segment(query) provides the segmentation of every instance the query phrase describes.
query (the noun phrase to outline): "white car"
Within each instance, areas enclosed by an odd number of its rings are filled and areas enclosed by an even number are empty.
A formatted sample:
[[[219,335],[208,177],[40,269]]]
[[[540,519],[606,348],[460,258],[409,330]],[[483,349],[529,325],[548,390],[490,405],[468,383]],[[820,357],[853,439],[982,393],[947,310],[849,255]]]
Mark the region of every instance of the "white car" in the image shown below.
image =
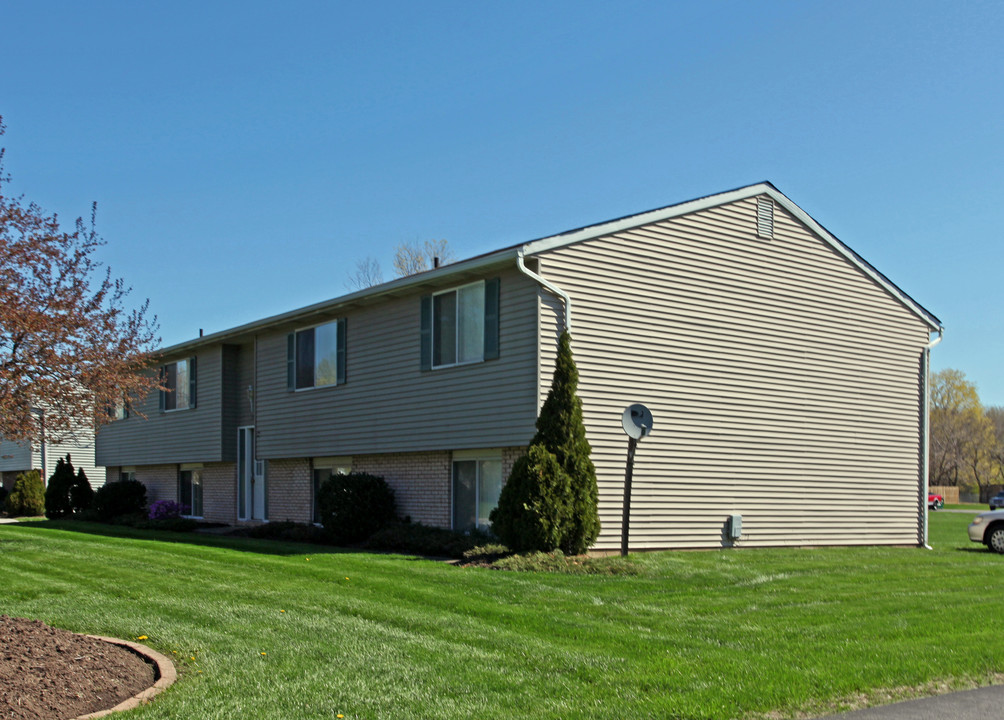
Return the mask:
[[[1004,555],[1004,508],[979,514],[968,527],[970,541],[984,543],[989,549]]]

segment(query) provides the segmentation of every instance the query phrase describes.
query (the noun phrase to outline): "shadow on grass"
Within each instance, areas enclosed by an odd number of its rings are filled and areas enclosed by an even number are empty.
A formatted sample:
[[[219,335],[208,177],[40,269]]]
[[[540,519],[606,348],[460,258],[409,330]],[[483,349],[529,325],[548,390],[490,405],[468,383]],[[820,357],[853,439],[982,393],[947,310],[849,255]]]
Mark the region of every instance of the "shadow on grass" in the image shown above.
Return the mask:
[[[48,530],[67,531],[103,537],[133,539],[161,542],[190,544],[205,547],[214,547],[259,554],[282,556],[361,553],[383,554],[364,549],[256,538],[195,532],[178,532],[141,529],[124,526],[73,520],[40,520],[27,523],[19,523],[15,526],[44,531]]]

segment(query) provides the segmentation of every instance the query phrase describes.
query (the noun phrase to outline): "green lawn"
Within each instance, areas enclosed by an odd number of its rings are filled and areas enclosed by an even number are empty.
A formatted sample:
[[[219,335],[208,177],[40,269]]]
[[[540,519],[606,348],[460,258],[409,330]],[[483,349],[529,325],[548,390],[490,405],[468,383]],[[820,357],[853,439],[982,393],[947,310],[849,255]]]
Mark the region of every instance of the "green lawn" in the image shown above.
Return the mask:
[[[147,635],[145,643],[179,660],[180,682],[150,705],[131,714],[135,718],[469,718],[713,718],[798,716],[889,698],[882,689],[914,688],[919,693],[945,679],[953,688],[1003,679],[1004,637],[997,628],[1004,613],[1004,559],[967,540],[968,514],[932,513],[931,551],[905,548],[835,548],[656,553],[632,556],[642,572],[631,577],[528,574],[451,567],[441,563],[398,556],[331,551],[280,543],[161,534],[80,526],[93,532],[69,531],[47,523],[0,526],[0,612],[39,619],[71,630],[130,638]]]

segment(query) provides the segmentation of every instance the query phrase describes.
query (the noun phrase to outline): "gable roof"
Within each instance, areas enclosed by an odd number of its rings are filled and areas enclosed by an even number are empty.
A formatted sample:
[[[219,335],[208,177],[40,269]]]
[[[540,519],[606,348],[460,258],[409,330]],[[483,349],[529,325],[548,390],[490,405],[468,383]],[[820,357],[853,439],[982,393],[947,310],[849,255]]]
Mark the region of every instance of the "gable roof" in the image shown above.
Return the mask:
[[[576,243],[654,223],[757,196],[766,195],[770,197],[849,262],[882,287],[897,300],[927,324],[932,330],[940,332],[943,328],[939,319],[924,308],[883,274],[835,236],[768,181],[759,183],[608,221],[534,240],[521,246],[525,255],[537,254]]]
[[[939,319],[920,305],[884,275],[827,230],[768,181],[758,183],[660,208],[614,219],[515,245],[367,288],[328,300],[180,343],[160,350],[160,354],[166,356],[186,352],[205,345],[238,340],[259,331],[330,314],[340,309],[412,292],[417,289],[440,286],[443,280],[476,272],[488,267],[505,265],[515,261],[518,256],[529,256],[584,241],[761,195],[768,195],[848,261],[873,280],[935,331],[941,332],[943,328]]]

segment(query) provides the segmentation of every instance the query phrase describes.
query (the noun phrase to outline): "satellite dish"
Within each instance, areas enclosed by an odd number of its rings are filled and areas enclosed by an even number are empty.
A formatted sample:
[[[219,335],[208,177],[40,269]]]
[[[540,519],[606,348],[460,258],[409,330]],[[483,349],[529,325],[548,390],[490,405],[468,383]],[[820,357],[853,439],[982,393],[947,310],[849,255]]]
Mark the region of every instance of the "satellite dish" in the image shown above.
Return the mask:
[[[653,426],[653,417],[648,408],[641,404],[633,404],[626,409],[622,416],[622,425],[625,432],[628,436],[636,440],[640,440],[651,433]]]

